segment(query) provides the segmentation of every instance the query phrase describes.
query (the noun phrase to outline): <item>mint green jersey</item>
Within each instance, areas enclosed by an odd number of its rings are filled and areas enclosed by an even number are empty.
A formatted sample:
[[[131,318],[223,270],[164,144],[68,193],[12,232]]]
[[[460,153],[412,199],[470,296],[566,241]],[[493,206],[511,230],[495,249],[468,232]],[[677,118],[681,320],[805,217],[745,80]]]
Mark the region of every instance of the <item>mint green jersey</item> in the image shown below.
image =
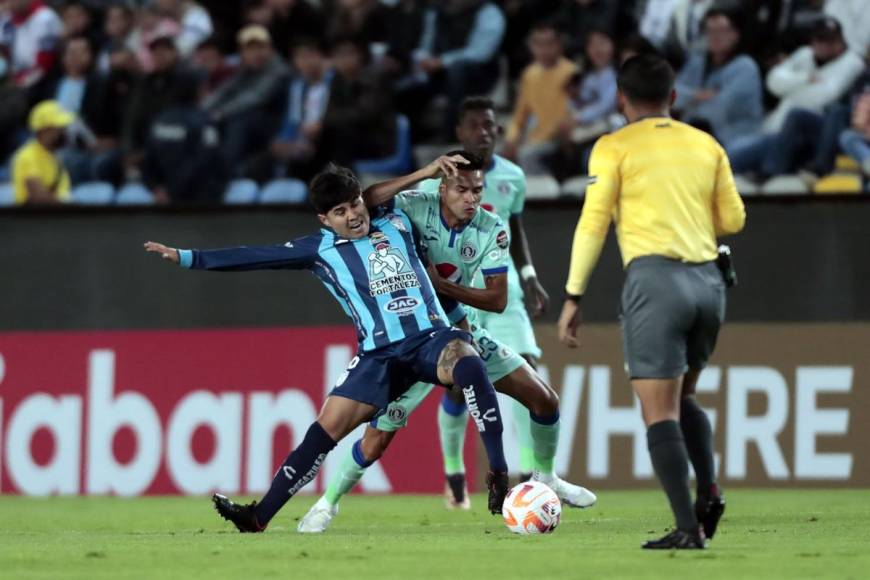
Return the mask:
[[[437,192],[405,191],[396,196],[395,201],[397,207],[405,212],[415,227],[430,262],[434,264],[442,276],[458,284],[469,286],[479,276],[507,274],[511,261],[509,252],[510,238],[508,229],[499,217],[483,209],[478,210],[469,223],[458,229],[450,228],[442,216],[440,206],[440,196]]]
[[[536,342],[530,320],[524,304],[522,288],[519,275],[512,261],[509,258],[508,285],[508,304],[503,314],[479,311],[479,323],[498,339],[519,353],[536,357],[541,357],[541,351]],[[497,155],[493,155],[493,165],[485,172],[485,185],[481,205],[485,209],[499,216],[504,223],[508,224],[511,217],[523,213],[526,193],[526,182],[523,170],[517,165]],[[418,190],[437,193],[441,180],[435,179],[424,181],[417,185]],[[470,283],[474,287],[483,287],[483,279],[479,276]]]

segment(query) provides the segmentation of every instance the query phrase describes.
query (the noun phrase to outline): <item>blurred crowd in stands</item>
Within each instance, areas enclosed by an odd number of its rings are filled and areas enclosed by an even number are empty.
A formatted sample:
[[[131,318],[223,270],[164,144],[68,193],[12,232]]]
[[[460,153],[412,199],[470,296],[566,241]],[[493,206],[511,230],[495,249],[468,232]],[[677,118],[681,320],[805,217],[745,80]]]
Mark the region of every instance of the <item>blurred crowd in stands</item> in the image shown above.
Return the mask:
[[[674,116],[714,135],[728,153],[742,193],[860,192],[870,171],[870,3],[865,0],[281,0],[79,0],[0,0],[0,205],[61,202],[194,203],[305,200],[304,182],[330,160],[369,174],[397,174],[425,161],[454,143],[458,109],[465,96],[486,95],[494,100],[505,129],[501,154],[519,163],[527,174],[564,182],[583,174],[595,138],[623,125],[616,98],[616,69],[634,54],[656,51],[666,56],[678,73]]]

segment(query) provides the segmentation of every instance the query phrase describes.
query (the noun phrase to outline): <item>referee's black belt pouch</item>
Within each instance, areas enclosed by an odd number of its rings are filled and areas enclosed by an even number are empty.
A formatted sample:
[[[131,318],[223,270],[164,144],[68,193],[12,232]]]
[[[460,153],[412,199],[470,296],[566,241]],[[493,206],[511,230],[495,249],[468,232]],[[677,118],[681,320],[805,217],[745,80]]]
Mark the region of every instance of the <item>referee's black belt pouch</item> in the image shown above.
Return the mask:
[[[730,288],[736,286],[738,281],[737,276],[732,257],[730,247],[726,245],[720,245],[718,249],[718,254],[716,260],[717,267],[722,275],[726,287]]]

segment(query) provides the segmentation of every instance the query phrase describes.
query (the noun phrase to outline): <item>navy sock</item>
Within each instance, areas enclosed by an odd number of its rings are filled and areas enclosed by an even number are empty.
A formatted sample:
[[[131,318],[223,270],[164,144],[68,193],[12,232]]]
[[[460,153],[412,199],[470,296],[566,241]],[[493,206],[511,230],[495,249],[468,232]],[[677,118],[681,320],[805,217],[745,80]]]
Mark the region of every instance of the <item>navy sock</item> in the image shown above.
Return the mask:
[[[288,456],[276,474],[269,490],[256,506],[256,516],[259,524],[264,527],[290,498],[315,477],[327,454],[335,447],[336,443],[323,428],[319,423],[315,422],[309,428],[303,440]]]
[[[498,472],[508,471],[502,444],[503,426],[495,390],[487,375],[484,363],[478,356],[468,356],[459,360],[454,368],[453,374],[454,382],[462,389],[469,415],[475,422],[486,450],[491,470]]]

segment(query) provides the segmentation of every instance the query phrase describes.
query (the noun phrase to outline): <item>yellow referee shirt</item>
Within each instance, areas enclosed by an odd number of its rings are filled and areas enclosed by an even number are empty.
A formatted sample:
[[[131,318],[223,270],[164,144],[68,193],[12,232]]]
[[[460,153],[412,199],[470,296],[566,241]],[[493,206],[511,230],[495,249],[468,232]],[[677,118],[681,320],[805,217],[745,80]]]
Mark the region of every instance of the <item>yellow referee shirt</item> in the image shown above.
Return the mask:
[[[592,271],[599,258],[611,220],[615,221],[617,237],[625,267],[638,256],[658,255],[693,263],[712,261],[717,257],[717,236],[737,233],[745,224],[745,208],[735,186],[728,158],[719,144],[708,134],[667,117],[651,117],[636,121],[618,131],[600,138],[593,149],[589,164],[590,181],[586,191],[584,207],[574,237],[567,292],[573,295],[583,295]]]
[[[26,181],[33,178],[38,179],[48,190],[53,192],[59,201],[70,201],[70,176],[60,161],[53,153],[46,149],[37,140],[33,139],[20,148],[14,157],[12,164],[12,175],[15,199],[15,204],[24,204],[28,199]]]

